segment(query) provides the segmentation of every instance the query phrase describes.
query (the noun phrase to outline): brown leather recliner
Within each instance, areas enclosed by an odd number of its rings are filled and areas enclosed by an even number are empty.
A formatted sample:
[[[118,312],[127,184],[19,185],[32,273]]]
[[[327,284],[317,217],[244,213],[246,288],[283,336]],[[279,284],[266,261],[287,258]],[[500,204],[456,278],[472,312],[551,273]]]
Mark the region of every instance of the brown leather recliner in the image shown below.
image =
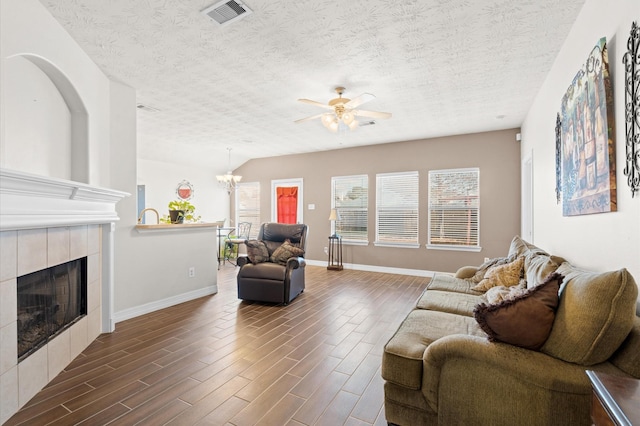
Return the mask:
[[[305,270],[306,262],[302,256],[289,258],[284,266],[270,261],[254,264],[249,261],[248,256],[238,257],[238,265],[240,269],[237,275],[238,298],[245,300],[287,304],[305,290]],[[306,250],[307,225],[300,224],[262,223],[257,239],[263,241],[267,247],[270,256],[287,238],[292,244]]]

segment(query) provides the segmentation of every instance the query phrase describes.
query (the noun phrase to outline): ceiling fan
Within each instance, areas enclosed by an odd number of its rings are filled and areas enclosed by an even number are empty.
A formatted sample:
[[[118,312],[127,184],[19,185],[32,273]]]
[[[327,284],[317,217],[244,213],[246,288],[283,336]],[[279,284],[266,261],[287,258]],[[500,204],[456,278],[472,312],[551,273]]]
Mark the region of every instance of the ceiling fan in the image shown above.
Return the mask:
[[[337,132],[343,123],[352,130],[358,127],[359,122],[355,117],[362,117],[384,119],[391,118],[392,114],[387,112],[369,111],[357,109],[356,108],[368,101],[375,99],[375,96],[369,93],[364,93],[352,99],[342,97],[345,87],[336,87],[335,90],[339,97],[331,100],[326,104],[308,99],[298,99],[298,101],[320,107],[332,111],[318,114],[294,121],[298,123],[312,120],[320,117],[323,125],[333,132]]]

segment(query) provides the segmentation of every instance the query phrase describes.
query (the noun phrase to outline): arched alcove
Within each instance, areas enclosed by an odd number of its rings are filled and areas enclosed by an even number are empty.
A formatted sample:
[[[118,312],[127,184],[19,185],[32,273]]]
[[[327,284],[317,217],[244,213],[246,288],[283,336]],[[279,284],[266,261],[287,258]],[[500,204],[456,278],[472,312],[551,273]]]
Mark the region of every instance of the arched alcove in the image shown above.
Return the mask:
[[[89,183],[89,167],[88,112],[78,92],[67,76],[55,65],[43,57],[31,54],[22,54],[9,57],[6,62],[4,107],[6,108],[5,160],[3,166],[33,173],[85,183]]]

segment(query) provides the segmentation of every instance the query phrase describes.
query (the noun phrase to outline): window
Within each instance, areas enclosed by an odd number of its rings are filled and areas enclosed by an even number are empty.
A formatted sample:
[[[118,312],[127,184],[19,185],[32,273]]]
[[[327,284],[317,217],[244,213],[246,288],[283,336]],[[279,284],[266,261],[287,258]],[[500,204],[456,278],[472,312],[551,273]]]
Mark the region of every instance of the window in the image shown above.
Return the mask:
[[[368,175],[358,175],[352,176],[332,177],[332,200],[331,207],[336,209],[339,215],[331,232],[336,233],[343,238],[343,242],[356,243],[368,243]]]
[[[479,169],[475,168],[465,169],[439,170],[429,172],[429,194],[428,209],[429,213],[428,232],[428,248],[438,248],[479,251]]]
[[[246,183],[239,183],[236,190],[236,223],[245,222],[251,222],[250,238],[253,239],[257,238],[261,223],[260,218],[260,186],[259,182],[248,182]]]
[[[407,172],[403,173],[377,174],[376,219],[376,245],[384,245],[418,247],[418,197],[419,191],[418,172]]]

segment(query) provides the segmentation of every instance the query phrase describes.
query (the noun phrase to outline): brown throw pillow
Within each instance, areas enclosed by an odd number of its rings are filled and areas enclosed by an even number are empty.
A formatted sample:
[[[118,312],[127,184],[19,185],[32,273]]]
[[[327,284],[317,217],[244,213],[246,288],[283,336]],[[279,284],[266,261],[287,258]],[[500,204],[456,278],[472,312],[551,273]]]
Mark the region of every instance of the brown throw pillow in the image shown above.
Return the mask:
[[[294,245],[287,239],[282,245],[275,250],[271,256],[271,262],[280,264],[285,265],[290,257],[295,257],[304,255],[304,250]]]
[[[563,276],[557,273],[553,273],[541,284],[528,290],[523,294],[496,304],[490,305],[483,303],[477,305],[474,310],[474,316],[479,325],[488,335],[490,341],[499,341],[529,349],[538,350],[542,347],[551,332],[559,299],[558,293]]]
[[[252,264],[256,264],[264,262],[269,261],[270,257],[266,246],[263,241],[255,240],[247,240],[245,244],[247,248],[247,255]]]
[[[486,292],[490,287],[500,286],[504,286],[506,287],[519,285],[520,279],[524,264],[524,257],[519,257],[514,261],[507,264],[493,267],[486,273],[485,278],[480,281],[476,286],[472,287],[472,290]]]

